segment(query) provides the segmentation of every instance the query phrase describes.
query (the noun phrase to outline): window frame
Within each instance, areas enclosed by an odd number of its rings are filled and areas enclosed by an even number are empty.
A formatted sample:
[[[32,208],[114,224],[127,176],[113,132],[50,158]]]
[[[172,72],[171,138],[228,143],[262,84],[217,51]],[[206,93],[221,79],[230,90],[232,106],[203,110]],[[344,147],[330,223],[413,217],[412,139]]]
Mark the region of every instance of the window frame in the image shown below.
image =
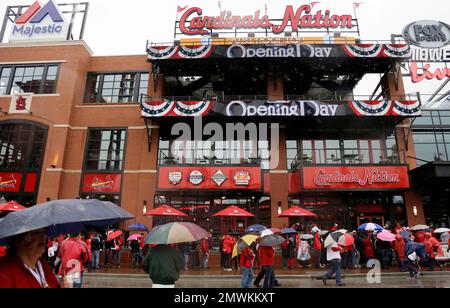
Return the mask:
[[[12,95],[11,91],[12,91],[14,84],[13,85],[14,78],[16,74],[16,70],[19,68],[24,68],[24,69],[32,67],[34,68],[43,66],[42,78],[40,80],[39,93],[29,92],[22,92],[25,93],[33,93],[37,95],[42,94],[56,94],[57,87],[60,73],[61,69],[61,63],[53,63],[49,62],[47,63],[20,64],[16,64],[0,65],[0,77],[4,68],[10,68],[11,70],[6,88],[6,92],[2,95]],[[44,93],[45,85],[45,81],[47,81],[48,73],[50,66],[56,66],[57,70],[52,91],[49,93]]]
[[[149,75],[148,80],[150,80],[150,71],[136,70],[138,71],[101,71],[103,72],[96,71],[88,72],[86,82],[84,101],[85,104],[135,104],[140,102],[140,87],[141,77],[144,73]],[[101,99],[104,86],[104,79],[106,75],[123,75],[126,74],[134,74],[134,86],[132,94],[132,98],[131,102],[101,102],[100,99]],[[90,101],[93,78],[96,75],[99,85],[95,97],[95,101]],[[149,87],[147,86],[147,92]],[[94,89],[95,91],[95,84]]]

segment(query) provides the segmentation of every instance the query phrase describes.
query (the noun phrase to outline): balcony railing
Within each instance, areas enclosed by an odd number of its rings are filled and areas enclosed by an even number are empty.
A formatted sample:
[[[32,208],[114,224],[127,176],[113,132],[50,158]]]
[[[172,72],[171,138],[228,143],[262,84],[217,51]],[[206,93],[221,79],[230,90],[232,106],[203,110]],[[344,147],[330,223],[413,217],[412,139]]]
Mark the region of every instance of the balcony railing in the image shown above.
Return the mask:
[[[176,157],[166,153],[163,151],[159,151],[158,161],[158,165],[185,165],[183,164],[192,165],[243,165],[260,166],[262,161],[261,157],[236,158],[219,158],[214,156],[210,157],[205,156],[203,157],[182,157],[180,156]]]

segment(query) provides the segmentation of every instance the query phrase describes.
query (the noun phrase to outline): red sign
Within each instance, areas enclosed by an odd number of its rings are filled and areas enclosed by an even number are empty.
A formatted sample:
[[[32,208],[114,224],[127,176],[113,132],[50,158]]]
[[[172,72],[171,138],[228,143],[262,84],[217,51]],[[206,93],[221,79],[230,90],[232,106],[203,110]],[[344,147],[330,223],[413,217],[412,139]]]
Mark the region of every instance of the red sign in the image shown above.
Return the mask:
[[[410,187],[407,166],[366,166],[362,167],[356,166],[349,166],[347,167],[342,166],[338,167],[304,167],[303,171],[304,189],[324,189],[328,190],[339,189],[358,189],[362,188],[367,189],[406,189]]]
[[[216,166],[212,167],[197,166],[189,167],[160,167],[158,174],[158,188],[167,190],[188,189],[211,189],[215,190],[230,189],[246,189],[259,190],[262,188],[261,169],[258,167],[220,167]]]
[[[22,173],[15,173],[4,172],[0,173],[0,191],[5,192],[19,192],[22,178]]]
[[[446,78],[450,78],[450,69],[446,67],[441,69],[437,68],[434,73],[429,70],[431,70],[431,66],[430,64],[426,64],[423,66],[422,73],[419,73],[419,69],[417,64],[416,62],[412,62],[410,68],[411,78],[413,83],[418,83],[426,79],[431,80],[436,78],[438,80],[442,80]]]
[[[30,173],[26,174],[26,180],[25,185],[24,192],[35,192],[37,179],[37,173]]]
[[[340,28],[353,28],[352,22],[353,18],[352,15],[331,15],[329,10],[324,11],[320,10],[314,14],[310,14],[312,7],[309,5],[302,5],[295,12],[292,6],[286,7],[283,19],[281,25],[276,25],[272,23],[267,15],[261,16],[260,10],[255,11],[254,15],[238,16],[232,15],[232,11],[222,11],[220,16],[202,16],[203,12],[201,8],[195,7],[188,9],[182,16],[179,23],[179,27],[182,33],[186,35],[209,35],[211,30],[240,29],[261,29],[270,30],[275,34],[283,33],[288,26],[291,25],[292,31],[296,31],[300,28],[305,29],[331,28],[335,29]]]
[[[82,192],[104,193],[120,193],[121,178],[121,174],[85,174],[83,181],[83,187]]]

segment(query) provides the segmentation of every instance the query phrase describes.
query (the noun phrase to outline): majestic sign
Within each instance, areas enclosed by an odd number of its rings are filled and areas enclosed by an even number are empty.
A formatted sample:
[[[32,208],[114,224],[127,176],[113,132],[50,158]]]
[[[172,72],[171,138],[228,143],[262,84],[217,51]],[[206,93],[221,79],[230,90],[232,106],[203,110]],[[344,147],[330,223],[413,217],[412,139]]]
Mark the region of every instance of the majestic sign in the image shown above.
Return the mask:
[[[13,25],[9,41],[11,42],[26,41],[43,41],[66,40],[69,27],[57,5],[51,0],[50,0],[42,7],[39,1],[34,2],[18,19],[16,19]]]
[[[83,185],[82,192],[101,193],[120,193],[121,179],[121,174],[85,174],[83,180]]]
[[[34,93],[13,93],[11,100],[9,111],[9,114],[22,113],[30,113],[31,107],[32,98]]]
[[[209,190],[249,190],[262,190],[262,175],[260,167],[251,167],[213,166],[196,166],[188,167],[160,166],[158,172],[158,190],[188,190],[192,189]],[[176,184],[170,182],[169,175],[174,172],[181,172],[183,175],[180,182]]]
[[[184,46],[174,45],[170,46],[147,46],[148,60],[187,59],[201,59],[210,58],[229,59],[252,58],[258,59],[273,58],[303,58],[307,60],[311,58],[402,58],[408,58],[412,55],[409,44],[246,44],[220,45],[204,44]]]
[[[423,20],[411,23],[405,27],[403,31],[403,35],[406,40],[412,44],[420,47],[427,48],[440,48],[450,44],[450,26],[447,24],[439,21]]]
[[[407,166],[368,166],[362,167],[356,166],[340,167],[305,167],[302,169],[303,175],[303,185],[304,189],[338,189],[342,190],[349,189],[405,189],[409,188],[409,180]]]
[[[0,191],[3,192],[19,192],[22,178],[22,174],[20,173],[14,173],[2,172],[4,173],[0,173]]]
[[[215,116],[253,117],[323,117],[346,116],[381,116],[410,117],[421,115],[420,101],[359,101],[341,102],[299,101],[258,101],[226,101],[222,102],[202,101],[170,101],[141,103],[141,116],[146,117]]]
[[[314,14],[310,13],[312,9],[310,5],[302,5],[295,12],[293,6],[287,6],[281,24],[277,25],[272,22],[267,15],[261,16],[261,10],[255,11],[253,15],[239,16],[233,15],[232,11],[222,11],[220,16],[203,16],[203,10],[197,7],[193,7],[186,10],[181,17],[179,23],[179,27],[182,34],[187,35],[209,35],[211,31],[216,30],[251,29],[260,29],[270,31],[275,34],[283,33],[290,25],[292,31],[296,31],[304,29],[350,29],[354,28],[352,15],[339,15],[333,14],[327,9],[324,13],[321,9]]]

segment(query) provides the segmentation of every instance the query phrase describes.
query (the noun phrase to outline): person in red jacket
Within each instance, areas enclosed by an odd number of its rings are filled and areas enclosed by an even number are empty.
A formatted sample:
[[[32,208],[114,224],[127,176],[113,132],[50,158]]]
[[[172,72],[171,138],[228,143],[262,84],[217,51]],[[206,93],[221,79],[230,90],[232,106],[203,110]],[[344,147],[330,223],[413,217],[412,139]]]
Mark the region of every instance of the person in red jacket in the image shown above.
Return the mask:
[[[231,258],[232,252],[234,245],[234,240],[231,235],[227,234],[224,239],[223,241],[223,245],[222,249],[224,254],[224,262],[225,262],[224,266],[224,270],[227,271],[232,271],[231,264]]]
[[[405,254],[405,244],[404,240],[400,234],[398,234],[396,235],[395,246],[395,250],[397,254],[397,257],[399,265],[401,270],[404,271],[406,270],[406,264],[407,258]]]
[[[424,242],[426,250],[427,256],[428,254],[427,260],[427,264],[429,267],[430,271],[433,271],[433,264],[437,264],[440,268],[442,272],[444,270],[443,266],[440,262],[436,260],[436,256],[442,256],[444,255],[443,251],[439,242],[436,238],[433,237],[431,233],[425,233],[425,240]]]
[[[0,259],[5,256],[7,255],[7,247],[5,246],[0,246]]]
[[[85,267],[91,260],[91,256],[86,244],[78,239],[77,234],[72,234],[69,239],[62,242],[58,252],[58,256],[61,260],[60,274],[64,277],[69,276],[73,283],[73,288],[81,288]]]
[[[364,253],[367,261],[374,258],[374,254],[373,245],[371,240],[369,236],[366,236],[362,241],[362,242],[364,246]]]
[[[202,257],[202,269],[205,270],[207,269],[207,265],[210,253],[209,237],[205,237],[207,238],[202,239],[200,244],[200,248]]]
[[[269,246],[260,246],[259,250],[260,258],[260,263],[265,273],[264,278],[263,288],[273,288],[275,284],[276,278],[273,266],[275,261],[275,252],[273,248]]]
[[[11,245],[8,251],[8,255],[0,260],[0,288],[60,288],[59,283],[50,267],[41,257],[46,250],[46,246],[47,242],[45,229],[39,229],[15,236],[14,238],[10,240]],[[71,287],[71,284],[65,282],[61,287]]]
[[[240,257],[240,264],[242,272],[241,287],[242,288],[250,288],[251,283],[253,278],[253,263],[255,256],[252,249],[249,247],[247,247],[241,252]]]

